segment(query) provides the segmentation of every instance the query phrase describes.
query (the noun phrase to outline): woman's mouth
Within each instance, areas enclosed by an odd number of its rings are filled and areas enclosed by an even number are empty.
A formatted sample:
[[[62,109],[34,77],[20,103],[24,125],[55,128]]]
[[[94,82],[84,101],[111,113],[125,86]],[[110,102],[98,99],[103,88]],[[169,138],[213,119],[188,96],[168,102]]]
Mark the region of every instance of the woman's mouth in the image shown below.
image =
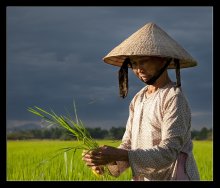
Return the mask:
[[[149,80],[151,77],[150,75],[141,74],[140,73],[139,78],[145,82]]]
[[[150,78],[145,75],[139,75],[141,79],[142,78],[144,80],[149,79],[147,78]]]

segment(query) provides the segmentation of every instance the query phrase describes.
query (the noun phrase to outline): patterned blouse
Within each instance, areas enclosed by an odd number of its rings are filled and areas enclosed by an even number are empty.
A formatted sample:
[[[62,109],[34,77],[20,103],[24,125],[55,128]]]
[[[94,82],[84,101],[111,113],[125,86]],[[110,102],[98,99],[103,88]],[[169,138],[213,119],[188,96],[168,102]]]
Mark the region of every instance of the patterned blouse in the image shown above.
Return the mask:
[[[186,99],[181,89],[176,87],[174,82],[170,82],[165,86],[156,90],[156,92],[146,96],[147,86],[146,86],[137,93],[132,100],[129,107],[129,117],[127,122],[126,129],[119,148],[128,149],[128,154],[129,162],[118,161],[114,164],[108,165],[108,169],[113,176],[119,176],[126,168],[131,167],[133,178],[133,180],[149,181],[150,180],[200,180],[196,163],[192,151],[193,147],[191,137],[191,112]]]

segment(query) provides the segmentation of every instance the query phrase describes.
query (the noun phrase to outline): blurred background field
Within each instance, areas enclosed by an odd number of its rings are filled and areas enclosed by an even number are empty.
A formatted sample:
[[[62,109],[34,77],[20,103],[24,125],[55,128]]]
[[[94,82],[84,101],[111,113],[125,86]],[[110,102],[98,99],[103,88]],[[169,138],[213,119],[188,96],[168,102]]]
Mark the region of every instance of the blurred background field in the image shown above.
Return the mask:
[[[58,150],[70,146],[75,146],[80,143],[74,141],[46,140],[31,140],[27,141],[7,141],[7,181],[43,181],[41,180],[49,181],[93,181],[97,180],[102,181],[131,181],[131,170],[129,169],[122,173],[120,177],[116,178],[107,175],[104,177],[99,177],[95,176],[92,172],[84,163],[81,159],[82,150],[78,150],[74,153],[70,151],[65,153],[60,150],[60,155],[52,159],[51,158],[56,155]],[[213,179],[213,141],[194,141],[194,147],[193,152],[194,152],[196,161],[198,165],[201,180],[212,181]],[[120,143],[120,141],[101,140],[97,142],[101,145],[109,145],[117,147]],[[50,159],[48,162],[46,159]],[[43,161],[40,165],[38,164]]]

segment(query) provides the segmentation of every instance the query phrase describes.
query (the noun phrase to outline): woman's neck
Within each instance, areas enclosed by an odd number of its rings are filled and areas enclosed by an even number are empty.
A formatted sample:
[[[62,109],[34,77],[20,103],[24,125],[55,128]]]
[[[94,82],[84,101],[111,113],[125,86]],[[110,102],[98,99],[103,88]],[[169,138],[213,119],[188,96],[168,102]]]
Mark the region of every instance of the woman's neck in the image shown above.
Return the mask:
[[[171,81],[168,75],[167,71],[165,71],[158,79],[153,85],[149,85],[147,91],[148,94],[155,93],[153,92],[157,91],[158,88],[162,88],[163,87],[169,83],[171,82]]]

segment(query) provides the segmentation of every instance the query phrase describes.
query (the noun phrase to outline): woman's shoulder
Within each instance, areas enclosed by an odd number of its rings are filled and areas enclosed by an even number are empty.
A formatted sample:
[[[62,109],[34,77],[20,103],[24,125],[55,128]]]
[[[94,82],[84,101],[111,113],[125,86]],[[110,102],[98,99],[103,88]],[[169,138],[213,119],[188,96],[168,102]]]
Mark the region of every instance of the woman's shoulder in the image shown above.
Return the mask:
[[[172,82],[172,83],[167,86],[167,87],[163,89],[161,93],[162,93],[162,96],[163,100],[165,103],[172,100],[176,98],[178,101],[182,101],[187,102],[186,96],[185,96],[182,88],[181,87],[177,87],[175,82]]]
[[[167,86],[161,89],[163,94],[166,95],[170,96],[171,97],[178,95],[182,95],[183,93],[182,89],[181,87],[177,87],[175,82],[169,82],[171,83],[167,84]]]
[[[145,93],[148,86],[145,86],[139,90],[134,96],[131,102],[132,103],[134,104],[137,100],[141,101],[143,99],[144,95],[144,93]]]
[[[145,92],[146,92],[148,86],[145,86],[139,90],[134,97],[134,98],[143,97]]]

